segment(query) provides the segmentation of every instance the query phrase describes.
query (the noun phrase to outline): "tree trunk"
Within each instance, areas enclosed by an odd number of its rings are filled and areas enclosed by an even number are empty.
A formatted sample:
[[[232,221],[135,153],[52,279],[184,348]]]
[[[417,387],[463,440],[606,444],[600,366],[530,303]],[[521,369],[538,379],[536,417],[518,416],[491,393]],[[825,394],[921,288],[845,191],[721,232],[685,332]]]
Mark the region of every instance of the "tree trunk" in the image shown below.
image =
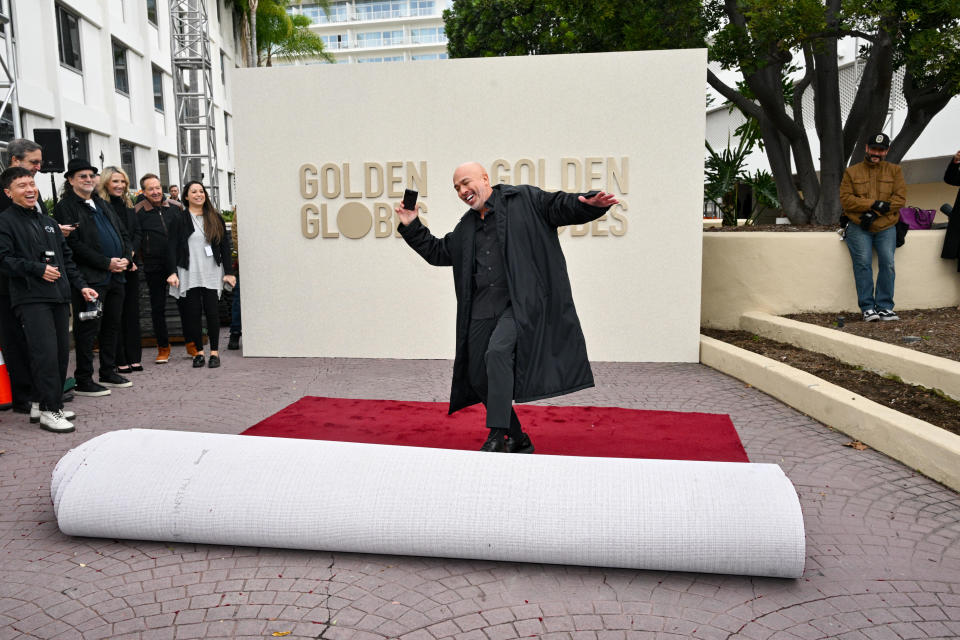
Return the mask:
[[[249,5],[250,11],[249,18],[250,22],[249,47],[250,57],[251,61],[256,60],[258,67],[260,62],[259,55],[259,50],[257,44],[256,26],[257,20],[257,11],[259,0],[249,0]]]
[[[820,147],[820,175],[819,179],[820,197],[815,210],[815,222],[822,224],[832,224],[838,222],[841,212],[839,196],[839,188],[844,168],[843,141],[839,89],[839,73],[837,53],[837,38],[831,37],[824,40],[813,55],[815,67],[814,82],[814,103]],[[837,28],[836,16],[840,9],[840,0],[829,0],[827,7],[827,25],[829,29]]]

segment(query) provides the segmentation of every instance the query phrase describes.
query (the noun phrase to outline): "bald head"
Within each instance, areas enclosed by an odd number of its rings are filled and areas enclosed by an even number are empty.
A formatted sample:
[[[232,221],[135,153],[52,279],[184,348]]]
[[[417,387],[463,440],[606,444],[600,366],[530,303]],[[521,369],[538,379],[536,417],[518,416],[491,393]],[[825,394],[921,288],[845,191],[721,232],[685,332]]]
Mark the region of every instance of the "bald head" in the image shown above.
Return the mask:
[[[453,184],[459,198],[473,209],[479,211],[483,209],[486,202],[492,192],[488,174],[482,165],[476,162],[468,162],[457,167],[453,176]]]

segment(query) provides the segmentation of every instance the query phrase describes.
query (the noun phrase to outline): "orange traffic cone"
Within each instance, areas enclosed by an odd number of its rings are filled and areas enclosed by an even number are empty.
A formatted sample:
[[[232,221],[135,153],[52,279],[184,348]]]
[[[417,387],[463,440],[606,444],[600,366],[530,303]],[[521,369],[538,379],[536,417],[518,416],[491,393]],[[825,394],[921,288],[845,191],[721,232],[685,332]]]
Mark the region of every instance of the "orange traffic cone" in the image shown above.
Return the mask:
[[[12,406],[12,394],[10,381],[6,365],[3,359],[2,352],[0,352],[0,408],[6,409]]]

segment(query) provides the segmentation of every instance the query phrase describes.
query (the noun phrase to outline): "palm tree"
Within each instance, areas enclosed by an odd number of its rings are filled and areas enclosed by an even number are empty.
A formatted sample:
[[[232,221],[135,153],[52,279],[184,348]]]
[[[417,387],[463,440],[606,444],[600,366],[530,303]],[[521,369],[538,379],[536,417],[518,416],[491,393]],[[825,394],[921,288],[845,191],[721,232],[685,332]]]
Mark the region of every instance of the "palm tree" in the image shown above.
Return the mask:
[[[287,10],[292,5],[301,4],[304,0],[225,0],[225,4],[236,9],[234,14],[239,26],[241,38],[247,45],[242,54],[244,66],[272,66],[273,57],[293,58],[302,57],[319,57],[329,61],[334,60],[324,49],[322,39],[308,29],[311,22],[308,17],[300,15],[290,15]],[[311,4],[319,5],[325,12],[329,13],[329,0],[311,0]]]

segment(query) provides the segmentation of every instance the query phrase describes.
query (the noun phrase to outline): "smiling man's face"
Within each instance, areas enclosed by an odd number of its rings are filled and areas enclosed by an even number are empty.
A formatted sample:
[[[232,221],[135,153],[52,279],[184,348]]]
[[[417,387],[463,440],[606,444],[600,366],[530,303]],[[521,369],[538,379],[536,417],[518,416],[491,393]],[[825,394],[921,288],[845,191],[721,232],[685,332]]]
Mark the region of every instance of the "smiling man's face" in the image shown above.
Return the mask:
[[[479,211],[483,208],[492,191],[488,175],[484,168],[479,163],[466,163],[457,168],[453,177],[453,185],[460,199],[473,209]]]

